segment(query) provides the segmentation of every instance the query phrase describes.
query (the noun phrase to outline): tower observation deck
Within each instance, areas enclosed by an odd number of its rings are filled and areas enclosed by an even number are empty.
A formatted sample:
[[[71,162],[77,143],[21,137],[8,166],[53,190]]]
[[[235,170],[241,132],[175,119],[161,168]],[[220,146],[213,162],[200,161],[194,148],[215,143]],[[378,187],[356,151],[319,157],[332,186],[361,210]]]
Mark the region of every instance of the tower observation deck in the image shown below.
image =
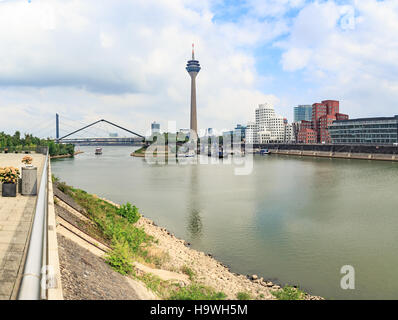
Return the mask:
[[[190,129],[196,133],[197,136],[197,115],[196,94],[196,77],[199,72],[201,69],[200,65],[198,60],[195,60],[194,49],[194,44],[192,44],[192,60],[189,60],[187,64],[186,69],[189,74],[191,78],[191,106],[190,125]]]

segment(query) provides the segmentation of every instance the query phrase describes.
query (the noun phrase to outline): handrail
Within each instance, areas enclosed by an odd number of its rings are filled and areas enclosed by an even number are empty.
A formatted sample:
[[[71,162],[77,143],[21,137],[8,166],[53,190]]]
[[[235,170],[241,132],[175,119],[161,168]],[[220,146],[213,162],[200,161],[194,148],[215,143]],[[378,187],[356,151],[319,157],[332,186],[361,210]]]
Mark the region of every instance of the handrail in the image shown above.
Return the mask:
[[[47,257],[46,252],[46,232],[48,205],[48,167],[49,155],[47,150],[45,161],[38,194],[34,219],[30,237],[28,250],[21,282],[18,294],[18,300],[40,300],[46,297],[46,288],[41,287],[42,271],[42,267],[45,266]]]

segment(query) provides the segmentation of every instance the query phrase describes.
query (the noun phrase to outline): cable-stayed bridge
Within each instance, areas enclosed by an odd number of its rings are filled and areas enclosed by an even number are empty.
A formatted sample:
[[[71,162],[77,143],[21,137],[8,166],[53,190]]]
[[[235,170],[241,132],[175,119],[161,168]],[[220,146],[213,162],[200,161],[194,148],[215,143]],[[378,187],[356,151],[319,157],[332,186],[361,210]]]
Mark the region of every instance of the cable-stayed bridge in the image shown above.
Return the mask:
[[[114,123],[105,119],[101,119],[92,123],[85,125],[73,119],[69,119],[63,115],[62,120],[61,124],[59,114],[56,114],[55,129],[55,138],[50,138],[57,143],[81,145],[81,146],[88,145],[113,145],[117,146],[130,145],[142,145],[145,140],[144,136],[136,132]],[[39,134],[33,131],[33,135],[43,136],[48,133],[47,137],[54,137],[54,121],[50,126],[47,122],[45,127],[38,129]],[[117,132],[121,132],[125,136],[120,136]],[[109,131],[110,127],[113,131]]]

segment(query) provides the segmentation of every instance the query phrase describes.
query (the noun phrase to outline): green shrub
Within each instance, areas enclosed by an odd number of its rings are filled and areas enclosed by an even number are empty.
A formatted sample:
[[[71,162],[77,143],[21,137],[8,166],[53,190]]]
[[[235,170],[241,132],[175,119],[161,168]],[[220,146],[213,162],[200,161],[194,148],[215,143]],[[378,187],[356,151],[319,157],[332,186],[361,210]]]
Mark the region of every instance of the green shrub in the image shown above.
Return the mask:
[[[240,300],[249,300],[251,299],[251,295],[249,293],[245,292],[238,292],[237,295],[237,299]]]
[[[270,292],[279,300],[303,300],[305,296],[305,293],[297,288],[290,286],[286,286],[280,290]]]
[[[184,274],[188,275],[189,279],[192,281],[195,275],[195,273],[192,269],[185,265],[184,265],[181,270]]]
[[[119,209],[117,210],[117,214],[127,219],[130,223],[136,223],[140,218],[141,217],[136,207],[131,205],[128,201],[125,205],[121,205]]]
[[[172,293],[169,298],[171,300],[224,300],[227,296],[222,292],[216,292],[211,288],[195,283],[188,286],[180,288]]]
[[[106,258],[106,262],[115,270],[120,273],[124,275],[129,274],[133,269],[131,262],[131,257],[128,244],[125,242],[120,242],[117,240],[115,238],[112,244],[113,250],[107,253]]]

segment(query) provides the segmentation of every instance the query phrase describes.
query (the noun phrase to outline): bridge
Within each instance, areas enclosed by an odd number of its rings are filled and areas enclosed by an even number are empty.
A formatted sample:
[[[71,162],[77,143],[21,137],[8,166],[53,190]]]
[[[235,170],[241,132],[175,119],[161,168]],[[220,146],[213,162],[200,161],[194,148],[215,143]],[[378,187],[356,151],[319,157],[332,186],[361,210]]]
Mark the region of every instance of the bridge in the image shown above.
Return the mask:
[[[142,135],[126,128],[104,119],[99,120],[92,123],[84,126],[65,135],[60,138],[59,129],[59,116],[60,115],[56,114],[56,136],[55,143],[70,144],[85,146],[92,145],[96,146],[101,145],[112,145],[116,146],[135,145],[142,145],[146,138]],[[102,137],[86,138],[82,137],[76,138],[67,138],[87,129],[94,126],[100,123],[105,123],[129,133],[133,135],[133,137]]]

